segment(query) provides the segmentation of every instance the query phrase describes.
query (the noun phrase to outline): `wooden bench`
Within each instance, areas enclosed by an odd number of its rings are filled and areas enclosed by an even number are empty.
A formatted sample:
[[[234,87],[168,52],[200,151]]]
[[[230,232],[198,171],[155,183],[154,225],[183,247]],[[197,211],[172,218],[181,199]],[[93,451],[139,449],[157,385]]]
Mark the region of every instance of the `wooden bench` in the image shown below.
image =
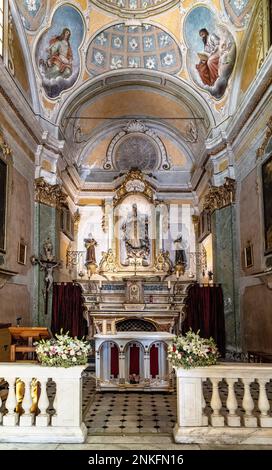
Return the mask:
[[[267,353],[260,351],[249,351],[247,352],[248,356],[248,362],[261,363],[271,363],[272,361],[272,353]]]
[[[10,359],[12,362],[17,361],[16,354],[19,353],[23,354],[27,354],[27,361],[33,361],[35,354],[35,346],[33,346],[33,342],[52,337],[52,333],[48,328],[44,327],[8,327],[12,338],[13,343],[10,348]]]

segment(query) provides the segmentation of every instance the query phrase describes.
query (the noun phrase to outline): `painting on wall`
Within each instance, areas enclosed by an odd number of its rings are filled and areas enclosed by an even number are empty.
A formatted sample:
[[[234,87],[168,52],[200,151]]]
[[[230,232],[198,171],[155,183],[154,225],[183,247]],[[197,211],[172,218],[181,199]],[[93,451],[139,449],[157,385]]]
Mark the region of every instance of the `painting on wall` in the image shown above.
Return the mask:
[[[7,171],[8,173],[7,165],[1,158],[1,154],[0,156],[0,252],[1,252],[5,251],[6,233],[6,216],[7,196]]]
[[[234,39],[229,30],[224,26],[218,23],[214,14],[207,7],[201,6],[195,8],[190,12],[185,20],[184,34],[186,43],[188,48],[187,61],[187,68],[194,82],[200,87],[208,92],[218,100],[224,95],[230,77],[234,67],[236,56],[236,47]]]
[[[263,191],[263,196],[264,218],[265,242],[265,253],[272,253],[272,154],[267,161],[263,164],[262,169]]]
[[[18,7],[19,9],[23,24],[26,29],[30,31],[36,31],[40,26],[45,16],[46,11],[47,7],[47,0],[22,0],[17,2]]]
[[[82,16],[77,9],[69,5],[63,5],[55,11],[50,28],[43,33],[37,45],[36,52],[36,62],[40,72],[44,89],[49,98],[54,98],[59,97],[60,93],[72,87],[78,78],[80,70],[80,58],[79,49],[82,43],[84,35],[84,25]]]

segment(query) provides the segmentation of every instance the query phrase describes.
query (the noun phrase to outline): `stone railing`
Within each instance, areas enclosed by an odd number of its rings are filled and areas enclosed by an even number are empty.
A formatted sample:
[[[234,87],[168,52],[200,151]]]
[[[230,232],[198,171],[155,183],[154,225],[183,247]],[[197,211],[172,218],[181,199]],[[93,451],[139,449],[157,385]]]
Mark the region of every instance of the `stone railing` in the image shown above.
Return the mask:
[[[61,442],[80,443],[85,441],[87,431],[82,419],[82,382],[81,375],[86,366],[76,366],[68,368],[54,367],[44,367],[36,364],[0,363],[0,380],[1,384],[0,407],[0,442]]]
[[[178,412],[177,423],[174,429],[174,438],[177,443],[238,444],[272,444],[272,430],[271,397],[267,388],[272,389],[272,365],[236,363],[223,363],[213,366],[186,370],[181,368],[176,368],[177,382],[177,408]]]

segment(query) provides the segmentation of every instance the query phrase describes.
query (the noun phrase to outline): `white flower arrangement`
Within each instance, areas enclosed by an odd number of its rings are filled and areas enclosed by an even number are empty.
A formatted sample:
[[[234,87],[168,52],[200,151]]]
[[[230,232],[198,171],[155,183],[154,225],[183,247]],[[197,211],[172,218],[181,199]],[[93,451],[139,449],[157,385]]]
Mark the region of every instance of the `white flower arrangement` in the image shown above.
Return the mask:
[[[69,367],[77,365],[83,365],[87,363],[87,357],[91,350],[90,344],[86,341],[80,340],[76,337],[73,338],[69,336],[69,332],[63,334],[61,329],[60,334],[56,334],[55,337],[48,340],[43,340],[34,343],[36,350],[38,360],[43,366],[65,367]]]
[[[199,331],[195,334],[191,329],[183,336],[176,336],[172,343],[168,348],[168,359],[175,367],[182,367],[186,369],[197,367],[208,366],[216,364],[219,354],[218,350],[213,338],[206,339],[199,336]]]

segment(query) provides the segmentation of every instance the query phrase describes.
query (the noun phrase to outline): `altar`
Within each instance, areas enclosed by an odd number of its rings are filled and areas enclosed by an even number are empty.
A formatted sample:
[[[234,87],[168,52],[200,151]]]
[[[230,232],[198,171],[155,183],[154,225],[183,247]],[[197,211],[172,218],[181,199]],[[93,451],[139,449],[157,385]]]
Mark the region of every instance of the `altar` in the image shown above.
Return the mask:
[[[126,331],[128,332],[117,332],[114,334],[95,334],[95,341],[96,367],[96,386],[98,390],[114,390],[173,391],[172,376],[172,368],[169,364],[167,357],[167,349],[169,344],[175,336],[170,333],[166,332]]]
[[[105,210],[103,217],[104,236],[87,233],[89,221],[85,220],[86,232],[81,232],[80,237],[86,249],[85,257],[87,273],[81,264],[76,281],[81,287],[86,319],[88,323],[89,332],[88,337],[95,344],[96,386],[98,390],[120,390],[169,391],[173,389],[167,354],[167,348],[174,336],[180,332],[185,313],[185,301],[188,289],[195,277],[195,271],[188,247],[194,247],[194,231],[189,220],[188,207],[184,208],[184,214],[171,234],[169,230],[170,211],[166,202],[158,198],[156,189],[147,176],[138,170],[131,170],[128,174],[124,175],[116,186],[112,200],[111,210]]]

